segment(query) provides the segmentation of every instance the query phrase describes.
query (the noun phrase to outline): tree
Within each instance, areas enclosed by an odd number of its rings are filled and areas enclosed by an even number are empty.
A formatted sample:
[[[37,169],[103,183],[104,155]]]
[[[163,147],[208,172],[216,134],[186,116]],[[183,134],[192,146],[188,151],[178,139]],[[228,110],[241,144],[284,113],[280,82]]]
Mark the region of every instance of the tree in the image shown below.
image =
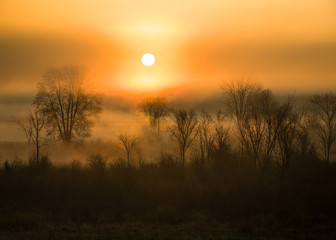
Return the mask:
[[[256,84],[249,81],[251,80],[242,78],[237,81],[233,81],[222,86],[224,101],[228,111],[229,115],[233,120],[236,126],[236,133],[241,146],[242,158],[244,153],[247,149],[244,129],[243,127],[247,109],[252,100],[253,97],[261,91],[261,85]]]
[[[167,117],[169,112],[168,110],[167,103],[165,99],[160,97],[156,97],[158,98],[147,99],[142,102],[139,106],[140,111],[147,117],[148,117],[150,124],[153,128],[157,126],[158,136],[160,132],[160,121],[166,117]]]
[[[241,146],[242,158],[245,152],[251,154],[252,150],[249,146],[249,144],[246,138],[247,135],[245,130],[247,125],[246,118],[247,110],[250,105],[253,98],[261,91],[261,87],[257,84],[253,83],[248,80],[242,78],[241,80],[231,82],[227,84],[222,87],[223,92],[224,102],[227,108],[229,115],[233,120],[236,126],[237,136]]]
[[[269,90],[264,90],[253,96],[248,103],[244,114],[238,123],[238,127],[242,143],[249,156],[251,156],[253,160],[253,165],[256,167],[261,167],[264,163],[268,162],[271,156],[275,143],[275,136],[274,131],[275,129],[273,125],[274,109],[274,103],[273,98]]]
[[[132,158],[133,155],[136,149],[137,139],[136,137],[131,136],[127,134],[120,134],[118,137],[121,143],[122,143],[123,149],[126,155],[127,161],[128,166],[130,166]]]
[[[197,125],[198,121],[196,115],[193,111],[180,110],[176,111],[172,111],[172,119],[174,123],[174,125],[168,128],[168,130],[174,139],[179,145],[179,148],[181,163],[183,167],[185,163],[185,156],[186,152],[193,142],[197,135]]]
[[[300,155],[302,159],[311,159],[318,156],[317,155],[316,146],[313,140],[313,138],[310,130],[311,128],[311,121],[307,115],[305,111],[304,110],[301,114],[300,120],[298,126],[297,138],[298,146],[298,152]]]
[[[35,147],[35,151],[36,163],[39,163],[40,157],[40,151],[43,127],[45,126],[45,119],[43,115],[38,111],[35,109],[33,109],[30,111],[22,117],[17,119],[17,123],[23,132],[24,132],[28,142],[32,143]]]
[[[277,144],[279,152],[280,157],[278,161],[278,166],[280,170],[280,176],[283,177],[285,171],[288,167],[293,157],[295,151],[299,150],[300,140],[299,141],[300,131],[300,122],[303,116],[303,114],[298,111],[294,109],[294,98],[290,98],[281,106],[285,112],[283,117],[279,123],[279,129],[277,133]]]
[[[228,84],[224,89],[224,94],[231,115],[235,121],[238,137],[242,147],[242,152],[252,159],[254,167],[264,168],[270,164],[273,157],[278,137],[278,134],[291,109],[289,103],[279,104],[275,99],[270,90],[262,90],[259,85],[243,82]]]
[[[310,100],[314,107],[313,112],[311,116],[311,124],[318,136],[322,143],[323,151],[323,156],[325,160],[330,161],[331,150],[334,145],[336,141],[336,94],[330,93],[324,94],[316,94],[312,96]]]
[[[261,86],[258,84],[250,82],[248,79],[243,79],[243,78],[237,81],[228,83],[222,87],[223,92],[223,96],[225,99],[225,103],[228,109],[231,116],[238,122],[244,118],[247,109],[252,98],[262,90]]]
[[[216,115],[216,117],[214,123],[214,127],[213,142],[212,147],[214,152],[221,154],[229,150],[230,146],[230,135],[231,131],[229,127],[225,127],[224,124],[225,117],[224,117],[223,113],[219,110]]]
[[[214,122],[212,117],[207,111],[203,110],[202,110],[199,123],[197,128],[198,134],[197,141],[198,139],[198,148],[200,152],[200,156],[202,163],[206,163],[205,162],[209,163],[210,157],[210,153],[212,149],[214,141],[214,136],[212,132],[213,128],[213,124]]]
[[[93,118],[97,117],[102,110],[101,105],[101,98],[97,95],[87,89],[84,89],[84,73],[83,68],[76,66],[68,66],[61,68],[51,68],[46,71],[42,80],[38,86],[38,92],[34,100],[34,105],[42,115],[46,118],[48,129],[48,135],[56,134],[63,142],[70,142],[76,139],[89,136],[91,128],[93,124]]]

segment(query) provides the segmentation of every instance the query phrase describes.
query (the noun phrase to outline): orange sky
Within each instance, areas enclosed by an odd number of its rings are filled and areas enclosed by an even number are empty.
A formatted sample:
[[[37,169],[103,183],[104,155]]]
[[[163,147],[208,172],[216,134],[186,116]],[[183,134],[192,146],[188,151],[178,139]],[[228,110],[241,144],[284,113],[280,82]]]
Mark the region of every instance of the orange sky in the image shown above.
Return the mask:
[[[96,89],[107,94],[149,94],[157,91],[176,92],[185,89],[211,93],[219,84],[243,74],[250,74],[256,77],[266,86],[275,90],[291,92],[314,91],[318,89],[336,89],[336,2],[332,0],[300,0],[296,1],[240,0],[233,1],[221,0],[198,1],[194,0],[147,1],[131,0],[116,1],[108,0],[85,1],[81,0],[60,0],[56,1],[34,0],[29,1],[17,0],[2,0],[0,4],[0,94],[36,92],[36,86],[45,68],[70,64],[84,64],[90,69],[89,78]],[[154,53],[157,62],[149,68],[141,64],[141,56],[147,52]]]

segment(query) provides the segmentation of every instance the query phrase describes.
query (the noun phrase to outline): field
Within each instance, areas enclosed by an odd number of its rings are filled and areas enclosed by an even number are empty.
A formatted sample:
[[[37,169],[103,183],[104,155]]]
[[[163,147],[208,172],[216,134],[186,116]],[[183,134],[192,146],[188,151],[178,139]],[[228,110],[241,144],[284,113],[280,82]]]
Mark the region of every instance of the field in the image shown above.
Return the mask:
[[[335,226],[336,214],[335,199],[336,165],[316,160],[297,161],[281,180],[273,169],[262,173],[247,165],[239,165],[233,155],[220,158],[211,165],[202,168],[195,163],[188,163],[184,168],[176,163],[170,154],[161,155],[157,163],[146,164],[136,167],[127,165],[121,161],[108,164],[98,155],[98,161],[90,164],[82,165],[75,161],[68,165],[56,166],[46,157],[38,166],[23,162],[18,159],[13,160],[0,170],[1,213],[0,222],[0,239],[218,239],[334,239],[336,232]]]

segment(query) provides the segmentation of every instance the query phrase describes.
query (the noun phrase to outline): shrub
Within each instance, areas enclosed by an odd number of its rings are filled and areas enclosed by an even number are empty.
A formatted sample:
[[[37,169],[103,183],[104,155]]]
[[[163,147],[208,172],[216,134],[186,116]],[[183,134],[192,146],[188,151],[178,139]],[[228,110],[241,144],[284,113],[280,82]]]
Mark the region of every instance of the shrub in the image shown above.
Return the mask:
[[[13,156],[15,157],[11,160],[6,160],[4,163],[4,168],[6,172],[11,171],[11,170],[21,168],[23,165],[23,160],[16,156]]]
[[[72,170],[77,170],[75,171],[80,170],[82,169],[82,164],[78,159],[74,159],[71,163],[70,165],[71,169]]]
[[[37,153],[33,153],[33,154],[29,156],[28,161],[28,165],[30,168],[37,169],[45,170],[49,169],[52,165],[52,162],[50,160],[48,155],[42,154],[39,159],[37,159],[36,154]]]
[[[96,171],[101,173],[106,171],[107,167],[107,159],[102,156],[102,155],[98,153],[99,154],[91,154],[87,160],[88,161],[88,165],[91,170]]]

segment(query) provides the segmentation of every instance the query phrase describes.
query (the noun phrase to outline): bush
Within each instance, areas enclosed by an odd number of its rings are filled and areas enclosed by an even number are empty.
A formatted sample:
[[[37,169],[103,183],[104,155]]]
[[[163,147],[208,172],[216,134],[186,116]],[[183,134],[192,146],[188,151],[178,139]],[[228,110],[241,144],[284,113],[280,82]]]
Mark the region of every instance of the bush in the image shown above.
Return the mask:
[[[100,154],[91,154],[88,159],[87,158],[89,168],[94,171],[101,173],[105,172],[107,168],[107,159],[105,158]]]
[[[28,166],[31,168],[36,169],[45,170],[49,169],[52,165],[52,162],[50,160],[48,155],[42,154],[39,159],[37,159],[36,154],[37,153],[33,153],[33,154],[29,156],[28,162]]]
[[[4,163],[4,168],[6,172],[11,171],[11,170],[21,168],[23,165],[23,160],[16,156],[13,156],[15,157],[11,160],[6,160]]]
[[[71,162],[70,167],[72,168],[70,169],[77,171],[77,170],[81,170],[82,168],[82,164],[79,160],[75,159]]]

